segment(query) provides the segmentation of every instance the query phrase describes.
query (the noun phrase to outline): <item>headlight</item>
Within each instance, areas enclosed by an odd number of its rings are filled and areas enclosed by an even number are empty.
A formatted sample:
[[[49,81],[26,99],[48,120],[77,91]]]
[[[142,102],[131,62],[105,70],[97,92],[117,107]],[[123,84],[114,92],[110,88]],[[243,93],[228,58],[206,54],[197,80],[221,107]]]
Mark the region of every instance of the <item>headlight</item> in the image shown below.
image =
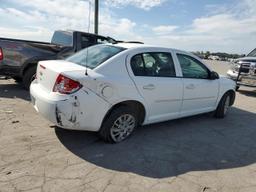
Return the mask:
[[[233,63],[231,67],[232,70],[235,71],[239,71],[240,65],[235,63]]]

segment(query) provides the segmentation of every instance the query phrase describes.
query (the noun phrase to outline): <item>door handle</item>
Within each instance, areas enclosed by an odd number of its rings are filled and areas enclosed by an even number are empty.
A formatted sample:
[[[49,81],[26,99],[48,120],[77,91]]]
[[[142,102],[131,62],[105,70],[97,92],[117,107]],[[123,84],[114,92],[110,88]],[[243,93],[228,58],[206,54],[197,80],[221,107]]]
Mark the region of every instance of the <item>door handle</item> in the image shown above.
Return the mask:
[[[194,84],[190,84],[186,86],[186,89],[195,89],[195,85]]]
[[[152,84],[147,84],[149,85],[145,85],[144,84],[143,89],[149,90],[151,90],[155,89],[155,86]]]

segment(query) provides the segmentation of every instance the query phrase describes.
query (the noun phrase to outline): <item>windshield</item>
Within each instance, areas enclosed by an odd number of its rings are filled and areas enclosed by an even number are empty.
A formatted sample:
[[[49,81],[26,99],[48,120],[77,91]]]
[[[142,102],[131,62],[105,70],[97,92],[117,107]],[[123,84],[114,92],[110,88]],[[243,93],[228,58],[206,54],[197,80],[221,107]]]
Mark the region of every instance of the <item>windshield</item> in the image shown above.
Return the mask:
[[[53,44],[67,46],[72,46],[73,42],[73,38],[72,33],[63,31],[56,31],[53,36],[52,39],[51,43]]]
[[[256,57],[256,49],[255,49],[249,53],[248,56],[251,57]]]
[[[120,52],[124,50],[125,50],[125,48],[117,47],[109,45],[95,45],[82,50],[79,52],[66,59],[68,61],[87,67],[91,69],[93,69]]]

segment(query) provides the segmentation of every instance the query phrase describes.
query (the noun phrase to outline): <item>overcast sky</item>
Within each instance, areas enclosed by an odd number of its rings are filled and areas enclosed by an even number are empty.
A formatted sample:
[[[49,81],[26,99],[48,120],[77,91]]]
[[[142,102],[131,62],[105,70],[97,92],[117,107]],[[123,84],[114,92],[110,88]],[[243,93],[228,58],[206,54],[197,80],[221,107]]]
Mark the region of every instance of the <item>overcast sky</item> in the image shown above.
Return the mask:
[[[202,50],[217,51],[224,51],[230,53],[247,53],[251,50],[256,47],[256,0],[152,0],[100,0],[100,20],[99,33],[122,40],[138,40],[147,43],[182,49],[190,51]],[[93,2],[83,0],[0,0],[0,37],[9,37],[33,40],[49,41],[54,30],[59,29],[68,29],[88,31],[89,23],[89,9],[91,6],[90,32],[93,32]]]

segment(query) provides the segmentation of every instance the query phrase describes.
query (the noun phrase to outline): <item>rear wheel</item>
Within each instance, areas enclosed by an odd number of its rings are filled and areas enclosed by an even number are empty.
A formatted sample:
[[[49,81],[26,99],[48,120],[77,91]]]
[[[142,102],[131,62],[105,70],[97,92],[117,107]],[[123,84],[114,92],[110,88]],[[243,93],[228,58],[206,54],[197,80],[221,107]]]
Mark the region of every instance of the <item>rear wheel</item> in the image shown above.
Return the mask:
[[[215,117],[218,118],[224,118],[227,114],[229,110],[231,101],[231,94],[229,93],[225,93],[221,99],[215,112]]]
[[[35,79],[36,71],[36,66],[35,66],[28,68],[25,72],[23,76],[22,83],[23,81],[23,85],[25,89],[29,90],[30,85],[33,80]]]
[[[136,128],[138,124],[138,120],[136,112],[132,109],[128,107],[122,106],[120,108],[114,109],[103,123],[103,124],[99,132],[99,134],[104,141],[112,143],[118,143],[128,138]]]
[[[22,82],[22,78],[18,77],[12,77],[17,83],[21,83]]]

